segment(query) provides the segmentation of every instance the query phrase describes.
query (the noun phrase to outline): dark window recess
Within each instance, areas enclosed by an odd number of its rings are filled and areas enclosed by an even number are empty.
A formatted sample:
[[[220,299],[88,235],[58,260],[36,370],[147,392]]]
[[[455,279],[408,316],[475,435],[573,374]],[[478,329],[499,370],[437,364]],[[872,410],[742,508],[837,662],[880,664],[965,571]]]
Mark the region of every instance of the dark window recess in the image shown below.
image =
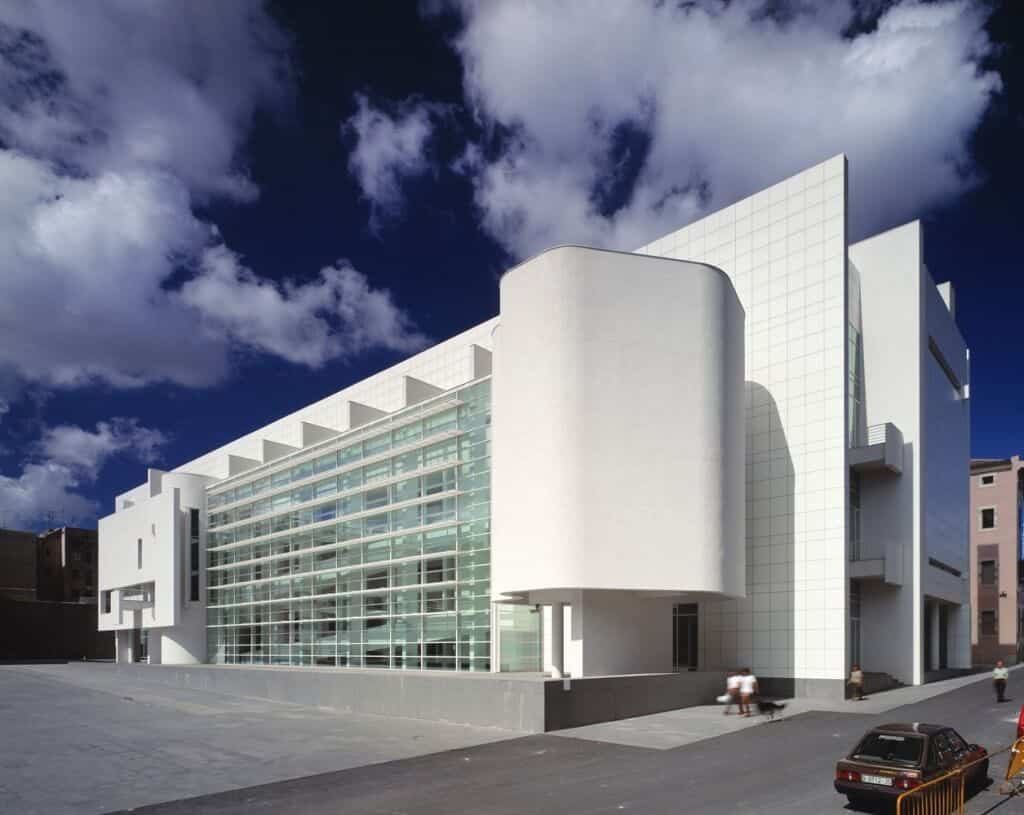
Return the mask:
[[[195,602],[199,601],[200,586],[199,573],[199,559],[200,521],[198,509],[192,508],[190,512],[190,542],[189,555],[190,577],[190,601]]]
[[[994,484],[995,480],[995,475],[984,475],[980,477],[981,484],[986,486]]]
[[[102,603],[102,612],[106,614],[111,612],[111,591],[104,591],[101,593]]]
[[[996,636],[998,633],[998,628],[995,611],[982,611],[980,614],[980,634],[983,636]]]
[[[980,510],[981,522],[981,529],[994,529],[996,525],[995,514],[995,508],[985,508]]]
[[[980,581],[982,585],[990,586],[996,584],[997,580],[996,561],[992,560],[985,560],[980,562]]]

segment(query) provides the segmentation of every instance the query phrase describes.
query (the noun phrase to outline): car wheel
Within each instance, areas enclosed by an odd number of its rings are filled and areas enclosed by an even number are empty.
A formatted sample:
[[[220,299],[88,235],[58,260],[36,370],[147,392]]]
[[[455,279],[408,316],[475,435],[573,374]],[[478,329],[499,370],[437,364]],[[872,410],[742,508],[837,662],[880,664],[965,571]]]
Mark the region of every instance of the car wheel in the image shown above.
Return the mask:
[[[985,788],[989,777],[989,762],[987,759],[976,768],[971,780],[971,787],[973,792],[978,792]]]

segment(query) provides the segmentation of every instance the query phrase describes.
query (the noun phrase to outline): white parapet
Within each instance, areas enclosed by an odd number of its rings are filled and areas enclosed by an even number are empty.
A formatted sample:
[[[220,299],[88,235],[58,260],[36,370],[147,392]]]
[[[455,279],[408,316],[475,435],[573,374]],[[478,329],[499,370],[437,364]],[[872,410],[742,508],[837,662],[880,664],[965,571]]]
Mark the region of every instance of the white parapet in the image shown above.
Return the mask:
[[[501,318],[495,334],[494,369],[492,592],[496,600],[547,602],[558,592],[577,589],[727,596],[745,595],[744,313],[727,275],[709,265],[571,246],[551,249],[508,272],[501,281]]]

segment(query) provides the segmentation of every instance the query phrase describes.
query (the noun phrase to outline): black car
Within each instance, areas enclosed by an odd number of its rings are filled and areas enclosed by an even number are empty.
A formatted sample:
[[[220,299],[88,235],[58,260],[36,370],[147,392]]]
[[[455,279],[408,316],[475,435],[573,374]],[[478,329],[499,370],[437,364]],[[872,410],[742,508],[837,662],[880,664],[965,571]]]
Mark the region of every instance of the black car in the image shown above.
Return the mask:
[[[970,765],[965,783],[976,789],[984,784],[988,776],[987,750],[965,740],[952,728],[944,725],[895,723],[874,728],[865,735],[847,757],[837,763],[834,784],[836,791],[846,796],[854,808],[865,808],[883,802],[894,802],[899,795],[957,768]]]

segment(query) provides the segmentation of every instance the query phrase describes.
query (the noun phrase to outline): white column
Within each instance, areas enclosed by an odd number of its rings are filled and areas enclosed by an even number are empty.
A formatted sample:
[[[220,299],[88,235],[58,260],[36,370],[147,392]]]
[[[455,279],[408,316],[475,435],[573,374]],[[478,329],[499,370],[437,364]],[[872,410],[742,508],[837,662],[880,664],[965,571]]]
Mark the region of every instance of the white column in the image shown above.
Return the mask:
[[[551,670],[553,678],[562,678],[564,674],[564,617],[563,604],[555,601],[551,606]]]
[[[120,663],[125,663],[130,662],[129,646],[125,631],[121,630],[114,631],[115,639],[115,662]]]

